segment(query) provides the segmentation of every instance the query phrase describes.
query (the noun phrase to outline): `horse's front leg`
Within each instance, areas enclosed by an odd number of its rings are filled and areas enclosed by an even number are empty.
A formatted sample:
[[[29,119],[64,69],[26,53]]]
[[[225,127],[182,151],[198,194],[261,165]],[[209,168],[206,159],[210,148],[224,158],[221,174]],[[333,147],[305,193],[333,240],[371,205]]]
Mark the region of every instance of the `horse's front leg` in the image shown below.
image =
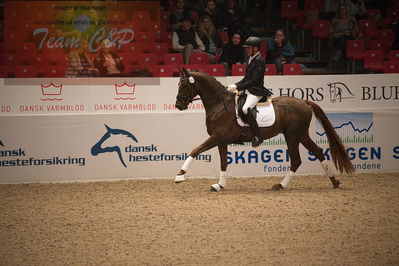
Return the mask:
[[[219,154],[220,158],[221,169],[220,173],[219,182],[215,184],[211,185],[211,190],[218,192],[219,191],[225,188],[227,184],[226,171],[228,163],[227,162],[227,144],[220,144],[222,145],[218,145]]]
[[[217,139],[216,135],[212,135],[203,143],[199,146],[192,150],[190,154],[186,160],[181,168],[180,172],[176,175],[175,180],[176,184],[186,180],[185,174],[186,174],[191,164],[195,157],[199,155],[199,154],[212,148],[216,146],[217,146]]]

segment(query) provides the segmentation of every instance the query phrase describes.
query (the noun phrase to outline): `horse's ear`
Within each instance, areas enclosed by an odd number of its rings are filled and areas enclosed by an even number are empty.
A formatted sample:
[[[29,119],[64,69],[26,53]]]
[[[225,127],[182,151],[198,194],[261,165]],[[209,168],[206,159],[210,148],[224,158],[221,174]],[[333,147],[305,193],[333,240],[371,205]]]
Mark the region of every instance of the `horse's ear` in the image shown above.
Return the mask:
[[[188,71],[183,67],[182,69],[183,69],[185,76],[185,77],[189,77],[190,75]]]
[[[185,77],[185,73],[182,68],[178,67],[177,68],[179,72],[180,77],[183,78]]]

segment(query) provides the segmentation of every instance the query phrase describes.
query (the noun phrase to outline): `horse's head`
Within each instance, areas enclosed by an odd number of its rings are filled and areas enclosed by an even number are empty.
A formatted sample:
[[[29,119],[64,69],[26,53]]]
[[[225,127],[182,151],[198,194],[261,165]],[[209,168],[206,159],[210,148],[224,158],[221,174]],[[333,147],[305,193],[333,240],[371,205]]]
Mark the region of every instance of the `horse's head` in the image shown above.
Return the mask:
[[[196,82],[193,76],[184,68],[178,68],[180,73],[180,78],[178,92],[176,99],[176,103],[175,105],[177,109],[181,110],[185,110],[187,109],[189,104],[192,102],[194,97],[198,95],[198,91],[196,87],[195,82]]]

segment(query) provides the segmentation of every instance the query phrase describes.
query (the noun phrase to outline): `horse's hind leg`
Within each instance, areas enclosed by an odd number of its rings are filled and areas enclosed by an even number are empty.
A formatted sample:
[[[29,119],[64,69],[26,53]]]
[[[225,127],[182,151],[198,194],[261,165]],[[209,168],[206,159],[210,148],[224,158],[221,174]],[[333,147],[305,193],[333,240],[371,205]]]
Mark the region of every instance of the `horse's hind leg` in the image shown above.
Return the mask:
[[[273,191],[274,190],[278,190],[283,189],[288,187],[288,185],[292,178],[294,174],[301,164],[301,160],[299,150],[299,139],[297,138],[289,138],[285,133],[285,137],[287,142],[288,150],[291,162],[291,165],[290,170],[286,175],[280,184],[276,184],[272,186]]]
[[[321,148],[312,140],[308,134],[306,134],[301,140],[301,142],[304,146],[307,149],[315,155],[315,156],[320,162],[322,166],[325,173],[330,179],[334,188],[338,188],[340,184],[340,181],[336,179],[333,172],[331,168],[325,159],[322,148]]]

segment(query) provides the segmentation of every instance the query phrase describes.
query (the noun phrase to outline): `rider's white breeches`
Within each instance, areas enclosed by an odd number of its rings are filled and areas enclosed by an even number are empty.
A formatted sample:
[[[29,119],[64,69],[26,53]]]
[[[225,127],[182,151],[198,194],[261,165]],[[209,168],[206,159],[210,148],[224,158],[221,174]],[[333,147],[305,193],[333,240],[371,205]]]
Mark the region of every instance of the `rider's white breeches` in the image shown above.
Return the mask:
[[[248,108],[252,108],[251,109],[256,106],[256,105],[263,96],[256,96],[252,94],[247,91],[245,93],[247,94],[247,98],[242,110],[244,114],[247,114]]]

